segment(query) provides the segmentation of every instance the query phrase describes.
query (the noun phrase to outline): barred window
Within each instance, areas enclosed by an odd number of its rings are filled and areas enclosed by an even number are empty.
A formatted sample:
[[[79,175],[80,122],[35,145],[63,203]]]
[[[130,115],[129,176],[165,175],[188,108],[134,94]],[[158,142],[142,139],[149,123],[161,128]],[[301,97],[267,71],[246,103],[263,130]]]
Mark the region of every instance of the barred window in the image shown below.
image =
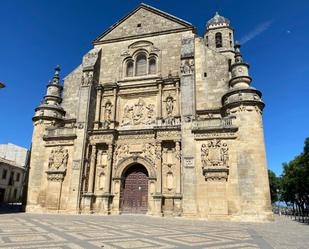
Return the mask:
[[[147,62],[146,55],[144,54],[139,54],[136,59],[136,76],[139,76],[146,75],[147,71]]]

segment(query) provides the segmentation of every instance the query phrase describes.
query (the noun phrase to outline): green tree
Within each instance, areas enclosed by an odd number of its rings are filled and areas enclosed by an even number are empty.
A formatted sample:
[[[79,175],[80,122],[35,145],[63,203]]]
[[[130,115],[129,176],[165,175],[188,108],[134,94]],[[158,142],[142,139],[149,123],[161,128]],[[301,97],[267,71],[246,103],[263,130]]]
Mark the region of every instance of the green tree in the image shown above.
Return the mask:
[[[302,210],[309,209],[309,138],[306,138],[303,152],[299,155],[293,160],[288,163],[284,163],[283,165],[282,184],[281,182],[282,190],[282,199],[288,204],[296,205],[297,208]]]
[[[281,188],[280,185],[280,178],[276,176],[276,175],[273,171],[269,170],[268,171],[269,180],[270,188],[271,198],[271,202],[274,203],[277,201],[278,201],[278,196],[277,189],[279,192]]]

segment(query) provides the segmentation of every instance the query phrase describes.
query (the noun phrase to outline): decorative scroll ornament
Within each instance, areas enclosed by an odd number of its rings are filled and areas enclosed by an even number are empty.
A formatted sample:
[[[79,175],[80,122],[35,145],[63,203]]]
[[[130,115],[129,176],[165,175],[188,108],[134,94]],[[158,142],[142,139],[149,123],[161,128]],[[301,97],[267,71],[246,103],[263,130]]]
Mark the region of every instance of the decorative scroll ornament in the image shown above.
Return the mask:
[[[136,125],[147,125],[154,124],[155,122],[155,113],[154,108],[156,107],[152,104],[150,104],[146,105],[144,101],[140,98],[136,104],[132,105],[126,105],[124,109],[123,120],[122,118],[121,126]]]
[[[68,157],[69,157],[68,150],[63,148],[64,147],[60,146],[56,149],[51,151],[50,158],[49,156],[48,170],[46,171],[48,180],[53,181],[62,181],[64,178],[66,171],[67,167]]]
[[[227,144],[222,142],[221,140],[215,139],[210,141],[206,144],[202,144],[201,147],[201,161],[202,165],[203,173],[205,177],[206,181],[217,180],[222,181],[226,181],[228,177],[229,166],[228,165],[229,156],[228,152],[229,150]]]

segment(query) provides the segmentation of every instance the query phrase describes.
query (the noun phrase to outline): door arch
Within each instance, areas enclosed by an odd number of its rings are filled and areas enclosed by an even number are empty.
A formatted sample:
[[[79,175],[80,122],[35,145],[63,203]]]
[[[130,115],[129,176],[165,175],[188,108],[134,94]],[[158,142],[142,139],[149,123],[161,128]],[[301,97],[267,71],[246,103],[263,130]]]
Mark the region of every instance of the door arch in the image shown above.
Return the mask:
[[[123,173],[121,191],[120,195],[121,201],[121,209],[122,213],[146,213],[148,209],[148,172],[146,168],[141,164],[136,163],[132,165]]]

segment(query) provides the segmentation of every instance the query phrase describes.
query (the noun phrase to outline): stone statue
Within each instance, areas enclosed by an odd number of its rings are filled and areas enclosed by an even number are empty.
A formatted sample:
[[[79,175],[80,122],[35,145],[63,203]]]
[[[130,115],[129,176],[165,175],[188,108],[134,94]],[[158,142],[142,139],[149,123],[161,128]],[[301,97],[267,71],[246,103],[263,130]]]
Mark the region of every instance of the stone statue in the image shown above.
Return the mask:
[[[111,121],[112,106],[111,102],[108,101],[105,106],[104,116],[104,120],[107,121]]]
[[[166,108],[167,116],[172,116],[173,111],[174,107],[173,101],[174,103],[173,97],[169,96],[166,98]]]

